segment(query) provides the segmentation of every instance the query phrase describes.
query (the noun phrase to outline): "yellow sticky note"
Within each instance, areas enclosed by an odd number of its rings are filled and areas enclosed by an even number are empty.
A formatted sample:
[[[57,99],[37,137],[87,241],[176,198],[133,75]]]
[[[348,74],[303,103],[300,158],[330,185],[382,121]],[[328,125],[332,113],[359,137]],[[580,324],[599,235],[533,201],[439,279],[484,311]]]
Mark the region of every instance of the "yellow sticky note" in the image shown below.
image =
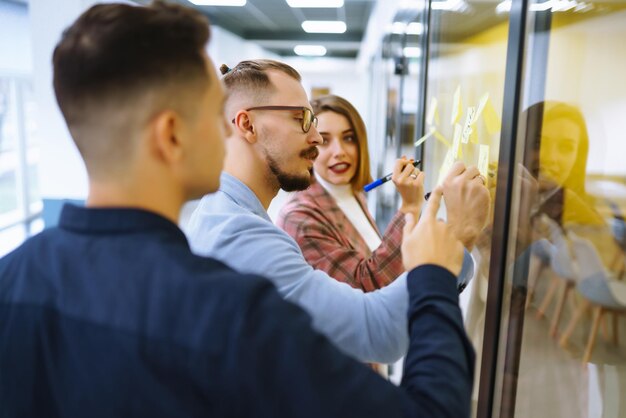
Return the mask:
[[[500,118],[496,112],[490,100],[488,99],[485,105],[483,113],[485,123],[487,130],[490,135],[497,133],[501,130],[501,122]]]
[[[453,154],[455,158],[459,158],[461,154],[461,139],[462,129],[461,125],[457,123],[457,124],[454,125],[454,133],[452,146]]]
[[[475,113],[475,107],[469,107],[467,111],[467,113],[465,123],[463,127],[462,133],[462,137],[461,139],[462,143],[467,144],[469,141],[469,139],[473,129],[472,126],[472,121],[474,117]]]
[[[432,136],[436,130],[433,126],[426,134],[415,142],[414,145],[416,147],[420,146],[423,142],[425,142],[428,138]]]
[[[449,171],[451,167],[455,160],[452,148],[448,150],[448,151],[439,172],[438,184],[442,183],[446,175]]]
[[[454,94],[453,100],[453,104],[451,118],[451,124],[453,125],[458,122],[461,116],[462,110],[462,101],[461,96],[460,85],[458,85],[456,90]]]
[[[476,123],[479,119],[485,107],[489,101],[489,93],[484,93],[481,97],[479,101],[479,104],[471,122],[472,125]]]
[[[437,113],[437,110],[438,102],[436,97],[432,97],[429,109],[427,114],[426,121],[427,125],[432,125],[435,121],[435,117]]]
[[[472,129],[470,135],[470,142],[474,144],[478,144],[479,143],[478,138],[478,130],[473,128]]]
[[[436,130],[434,130],[433,134],[437,139],[443,143],[449,148],[451,147],[451,145],[449,141],[439,132]]]
[[[486,180],[488,177],[489,155],[489,145],[479,145],[479,155],[478,164],[477,168],[481,174]]]

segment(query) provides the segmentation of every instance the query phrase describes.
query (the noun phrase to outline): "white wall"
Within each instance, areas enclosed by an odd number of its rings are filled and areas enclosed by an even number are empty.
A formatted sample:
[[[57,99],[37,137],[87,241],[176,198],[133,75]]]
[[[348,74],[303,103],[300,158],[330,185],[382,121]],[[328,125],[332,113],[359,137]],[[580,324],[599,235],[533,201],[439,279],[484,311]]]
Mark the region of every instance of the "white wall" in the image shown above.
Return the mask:
[[[28,15],[28,8],[26,5],[0,1],[0,74],[23,75],[30,75],[33,69]]]
[[[357,69],[357,62],[353,59],[325,58],[283,58],[282,60],[295,68],[302,75],[302,83],[309,96],[312,88],[329,87],[331,93],[343,97],[352,103],[359,112],[365,121],[367,121],[369,108],[368,101],[370,91],[369,88],[367,74]]]
[[[281,59],[276,55],[264,49],[257,44],[246,40],[220,27],[212,26],[211,31],[211,37],[208,49],[209,56],[210,56],[218,69],[221,64],[225,64],[233,68],[238,62],[249,59]]]
[[[42,199],[61,199],[65,198],[84,199],[87,194],[87,181],[84,166],[68,132],[55,99],[52,83],[52,53],[64,29],[84,11],[97,2],[93,0],[63,0],[63,7],[48,0],[30,0],[29,6],[33,52],[35,94],[38,108],[38,131],[41,139],[40,186]]]
[[[623,43],[626,38],[626,10],[588,19],[555,29],[551,32],[549,61],[547,74],[546,99],[565,101],[579,106],[585,116],[589,133],[590,142],[587,173],[626,176],[626,165],[623,160],[626,153],[626,138],[622,122],[626,113],[626,85],[623,74],[626,67],[626,50]]]

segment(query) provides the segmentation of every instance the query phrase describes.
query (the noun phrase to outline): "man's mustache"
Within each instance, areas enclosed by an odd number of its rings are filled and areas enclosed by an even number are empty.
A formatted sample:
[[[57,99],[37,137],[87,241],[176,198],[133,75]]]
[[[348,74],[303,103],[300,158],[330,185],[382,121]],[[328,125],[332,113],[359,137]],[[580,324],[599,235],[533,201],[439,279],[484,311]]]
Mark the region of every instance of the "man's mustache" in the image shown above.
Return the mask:
[[[316,159],[319,153],[319,152],[316,146],[314,146],[310,148],[301,152],[300,156],[303,158],[310,159]]]

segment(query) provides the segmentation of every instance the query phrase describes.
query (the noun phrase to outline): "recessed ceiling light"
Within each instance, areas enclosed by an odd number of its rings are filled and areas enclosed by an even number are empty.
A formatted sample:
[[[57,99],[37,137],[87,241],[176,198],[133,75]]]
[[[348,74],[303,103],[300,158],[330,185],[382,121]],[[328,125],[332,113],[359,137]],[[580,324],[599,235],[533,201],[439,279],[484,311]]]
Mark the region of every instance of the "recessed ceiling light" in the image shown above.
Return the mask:
[[[347,28],[345,22],[339,21],[304,21],[301,26],[305,32],[310,33],[344,33]]]
[[[421,56],[421,48],[417,47],[407,47],[403,48],[403,55],[408,58],[417,58]]]
[[[297,55],[304,56],[322,56],[326,55],[327,50],[324,46],[318,45],[298,45],[294,47],[294,51]]]
[[[246,5],[247,0],[188,0],[192,3],[199,6],[236,6],[240,7]]]
[[[466,0],[445,0],[443,1],[435,1],[431,2],[431,6],[432,10],[454,11],[459,12],[463,11],[469,7],[465,1]]]
[[[422,23],[420,22],[412,22],[408,25],[407,30],[407,34],[414,35],[421,35],[424,31],[424,27]]]
[[[408,24],[401,22],[394,22],[391,27],[392,33],[397,34],[420,35],[424,32],[424,27],[422,23],[418,22],[412,22]]]
[[[288,5],[293,8],[339,8],[344,6],[344,0],[286,0]]]

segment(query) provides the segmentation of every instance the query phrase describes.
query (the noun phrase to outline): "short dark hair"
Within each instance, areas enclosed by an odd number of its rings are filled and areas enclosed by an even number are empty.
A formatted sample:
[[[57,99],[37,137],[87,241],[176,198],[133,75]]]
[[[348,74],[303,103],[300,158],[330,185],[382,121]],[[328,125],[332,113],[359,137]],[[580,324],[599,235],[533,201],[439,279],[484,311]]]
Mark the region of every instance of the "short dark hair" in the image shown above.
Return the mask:
[[[155,1],[148,6],[134,6],[123,4],[101,4],[93,6],[80,16],[64,33],[53,54],[54,86],[57,100],[68,125],[83,122],[85,118],[95,117],[92,112],[97,112],[99,103],[113,100],[113,106],[127,103],[133,99],[154,89],[201,82],[206,86],[209,81],[203,52],[210,35],[208,20],[201,14],[193,9],[160,1]]]
[[[265,59],[258,59],[256,60],[246,60],[239,63],[232,69],[223,64],[220,67],[220,71],[223,75],[222,80],[229,93],[233,94],[239,92],[257,98],[266,96],[275,89],[266,73],[271,70],[282,72],[301,83],[301,76],[295,69],[287,64],[275,60]]]

